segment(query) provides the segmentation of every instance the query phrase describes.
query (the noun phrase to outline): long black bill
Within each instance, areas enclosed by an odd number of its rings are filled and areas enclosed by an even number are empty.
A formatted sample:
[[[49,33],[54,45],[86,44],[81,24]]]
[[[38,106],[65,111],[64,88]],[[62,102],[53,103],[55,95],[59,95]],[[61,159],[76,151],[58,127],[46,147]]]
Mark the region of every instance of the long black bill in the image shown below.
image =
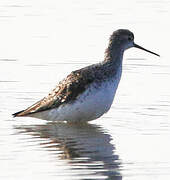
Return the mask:
[[[161,56],[157,54],[142,47],[134,43],[134,47],[138,48],[145,51],[155,55],[157,56]]]

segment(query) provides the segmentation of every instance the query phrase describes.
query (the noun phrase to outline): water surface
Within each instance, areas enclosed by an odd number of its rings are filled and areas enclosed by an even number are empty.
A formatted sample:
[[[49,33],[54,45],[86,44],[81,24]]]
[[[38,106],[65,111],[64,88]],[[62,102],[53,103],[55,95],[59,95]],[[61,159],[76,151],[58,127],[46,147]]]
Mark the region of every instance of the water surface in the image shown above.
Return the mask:
[[[62,179],[76,179],[155,180],[170,179],[170,118],[170,73],[169,36],[170,26],[169,22],[170,8],[170,1],[134,0],[126,2],[122,0],[118,2],[98,0],[90,1],[79,1],[75,0],[67,1],[29,1],[23,0],[22,2],[6,0],[1,0],[0,5],[0,98],[0,145],[1,149],[0,154],[0,179]],[[12,118],[11,114],[32,104],[44,96],[63,78],[71,71],[102,60],[104,52],[108,42],[109,35],[118,28],[126,28],[134,31],[136,43],[160,54],[161,58],[149,54],[133,48],[127,51],[124,56],[123,75],[111,110],[101,118],[88,124],[72,125],[64,123],[54,123],[31,118]]]

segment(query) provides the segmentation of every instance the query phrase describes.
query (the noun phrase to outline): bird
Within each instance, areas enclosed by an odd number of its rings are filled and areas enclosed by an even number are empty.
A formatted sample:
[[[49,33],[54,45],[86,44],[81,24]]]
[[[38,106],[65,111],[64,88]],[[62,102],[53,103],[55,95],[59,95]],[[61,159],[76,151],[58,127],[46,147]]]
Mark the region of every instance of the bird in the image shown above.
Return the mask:
[[[57,86],[46,96],[39,101],[24,110],[17,112],[12,115],[15,117],[30,117],[42,119],[52,121],[77,122],[85,122],[97,119],[107,112],[110,108],[114,99],[117,89],[119,83],[121,78],[122,70],[122,64],[124,51],[130,48],[134,47],[148,52],[157,56],[159,55],[142,47],[138,45],[134,42],[134,34],[130,30],[126,29],[119,29],[114,31],[110,37],[108,46],[105,52],[104,60],[98,63],[94,64],[88,66],[71,72],[66,78],[59,82]]]

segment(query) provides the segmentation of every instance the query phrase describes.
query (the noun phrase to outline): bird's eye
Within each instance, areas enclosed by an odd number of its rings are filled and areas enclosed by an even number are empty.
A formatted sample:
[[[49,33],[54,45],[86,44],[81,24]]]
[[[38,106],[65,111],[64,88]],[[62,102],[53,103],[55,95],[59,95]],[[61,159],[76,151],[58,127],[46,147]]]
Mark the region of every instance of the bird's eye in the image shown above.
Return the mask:
[[[128,39],[129,41],[133,41],[133,37],[131,36],[129,36]]]

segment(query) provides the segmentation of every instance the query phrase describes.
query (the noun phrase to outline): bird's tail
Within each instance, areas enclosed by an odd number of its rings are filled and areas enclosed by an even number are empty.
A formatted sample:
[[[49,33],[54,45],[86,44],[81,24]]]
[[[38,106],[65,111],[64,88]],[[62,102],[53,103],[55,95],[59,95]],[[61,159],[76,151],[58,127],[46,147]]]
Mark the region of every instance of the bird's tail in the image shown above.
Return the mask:
[[[17,112],[11,115],[14,117],[18,117],[27,115],[24,113],[26,111],[24,110]]]

